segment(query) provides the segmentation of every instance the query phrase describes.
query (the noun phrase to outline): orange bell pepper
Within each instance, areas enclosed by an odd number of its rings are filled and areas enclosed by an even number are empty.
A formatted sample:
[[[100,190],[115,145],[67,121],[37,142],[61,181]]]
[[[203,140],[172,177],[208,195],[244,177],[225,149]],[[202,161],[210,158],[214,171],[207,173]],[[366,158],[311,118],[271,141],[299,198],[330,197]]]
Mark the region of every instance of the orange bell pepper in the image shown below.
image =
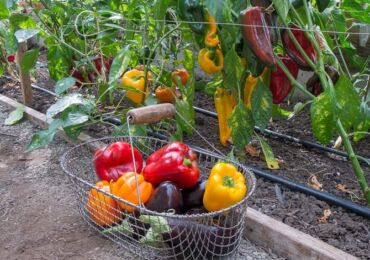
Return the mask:
[[[176,95],[175,90],[176,89],[163,86],[160,86],[155,89],[155,95],[157,99],[160,103],[174,103],[176,100]]]
[[[89,193],[87,204],[87,210],[92,220],[97,224],[101,226],[108,226],[112,225],[120,220],[120,212],[117,205],[116,200],[100,191],[95,189],[91,189]],[[96,183],[95,187],[103,190],[108,193],[112,192],[111,191],[110,185],[108,181],[103,180]]]
[[[186,69],[182,68],[178,69],[177,69],[172,72],[171,75],[172,82],[176,85],[178,84],[177,79],[178,78],[180,78],[182,85],[185,87],[190,76]]]
[[[153,187],[151,183],[145,181],[143,176],[141,174],[137,174],[133,172],[128,172],[121,176],[116,182],[112,184],[112,193],[117,196],[133,204],[138,205],[139,203],[139,195],[141,203],[146,203],[149,199],[153,191]],[[136,209],[123,202],[119,202],[119,207],[124,210],[132,212]],[[136,177],[138,184],[136,186]],[[138,185],[138,190],[136,189]]]

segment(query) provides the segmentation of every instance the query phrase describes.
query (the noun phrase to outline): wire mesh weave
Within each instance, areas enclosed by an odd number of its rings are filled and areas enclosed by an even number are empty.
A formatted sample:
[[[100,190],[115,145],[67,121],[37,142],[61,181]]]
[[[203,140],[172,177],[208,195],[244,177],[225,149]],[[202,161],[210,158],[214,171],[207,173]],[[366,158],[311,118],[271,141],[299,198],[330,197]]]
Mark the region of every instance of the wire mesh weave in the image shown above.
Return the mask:
[[[245,218],[248,199],[255,189],[256,181],[254,174],[243,166],[232,162],[245,177],[247,186],[247,194],[242,201],[224,210],[206,213],[179,215],[170,212],[160,213],[147,210],[143,205],[137,206],[94,186],[97,180],[94,167],[93,156],[96,149],[104,147],[114,142],[121,141],[130,142],[129,136],[121,136],[98,139],[78,145],[66,152],[61,159],[61,166],[74,184],[79,210],[86,222],[107,237],[127,250],[146,259],[218,259],[234,255],[241,241],[245,223]],[[132,143],[142,154],[145,160],[153,152],[167,144],[164,140],[148,137],[131,136]],[[199,169],[201,173],[201,179],[207,179],[213,165],[220,160],[227,162],[227,159],[204,150],[193,149],[197,155]],[[161,237],[155,237],[149,244],[143,242],[150,229],[162,230]],[[113,200],[135,208],[133,213],[120,210],[112,206]],[[91,203],[91,193],[100,198],[95,203]],[[142,217],[149,217],[153,220],[150,225],[144,222]],[[123,221],[128,226],[114,231],[113,226],[123,227]],[[103,226],[97,222],[102,221],[115,224]],[[164,224],[162,219],[166,220]]]

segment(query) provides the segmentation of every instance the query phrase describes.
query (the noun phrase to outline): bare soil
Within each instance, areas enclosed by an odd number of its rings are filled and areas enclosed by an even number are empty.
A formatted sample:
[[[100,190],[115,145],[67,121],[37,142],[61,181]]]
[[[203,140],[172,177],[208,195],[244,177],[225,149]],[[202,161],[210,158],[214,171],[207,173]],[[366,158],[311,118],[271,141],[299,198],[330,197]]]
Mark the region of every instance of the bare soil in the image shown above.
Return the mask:
[[[336,206],[330,205],[311,196],[297,192],[265,180],[259,177],[256,191],[250,202],[250,206],[287,224],[324,241],[362,259],[370,259],[370,220]],[[307,185],[309,177],[314,175],[323,186],[323,190],[353,201],[362,205],[366,205],[362,197],[351,166],[346,159],[316,150],[310,150],[301,146],[270,138],[266,139],[271,146],[275,155],[280,161],[280,169],[273,172],[276,174],[288,178]],[[269,129],[282,133],[314,141],[310,128],[310,123],[307,111],[303,111],[301,114],[289,121],[285,120],[275,121],[269,125]],[[224,153],[228,153],[230,149],[219,146],[217,120],[205,116],[200,114],[196,114],[197,128],[202,135]],[[35,90],[35,108],[43,112],[54,102],[54,98]],[[212,98],[207,96],[203,93],[197,91],[195,105],[210,110],[214,110]],[[8,82],[0,88],[0,93],[20,100],[19,87]],[[370,154],[369,144],[370,138],[366,138],[355,145],[355,152],[369,158]],[[243,162],[247,165],[256,166],[262,169],[267,169],[266,164],[262,159],[257,157],[245,156]],[[110,135],[110,128],[99,126],[88,130],[94,136]],[[198,135],[186,138],[188,142],[210,149]],[[326,223],[320,223],[319,219],[323,216],[325,209],[330,209],[331,215]],[[338,184],[346,185],[348,192],[340,191],[336,188]],[[364,167],[368,181],[370,182],[370,171],[368,167]]]

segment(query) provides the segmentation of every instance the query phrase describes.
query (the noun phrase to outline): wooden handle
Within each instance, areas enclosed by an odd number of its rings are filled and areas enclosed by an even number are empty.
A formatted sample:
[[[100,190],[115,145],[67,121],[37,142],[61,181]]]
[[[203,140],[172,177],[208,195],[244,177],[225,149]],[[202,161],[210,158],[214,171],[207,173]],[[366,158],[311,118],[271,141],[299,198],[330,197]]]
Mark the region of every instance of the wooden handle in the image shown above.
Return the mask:
[[[166,104],[160,104],[147,106],[135,109],[130,110],[127,114],[129,121],[130,124],[143,124],[154,123],[159,121],[163,119],[169,118],[175,115],[176,114],[176,110],[174,105],[169,103],[164,103]]]

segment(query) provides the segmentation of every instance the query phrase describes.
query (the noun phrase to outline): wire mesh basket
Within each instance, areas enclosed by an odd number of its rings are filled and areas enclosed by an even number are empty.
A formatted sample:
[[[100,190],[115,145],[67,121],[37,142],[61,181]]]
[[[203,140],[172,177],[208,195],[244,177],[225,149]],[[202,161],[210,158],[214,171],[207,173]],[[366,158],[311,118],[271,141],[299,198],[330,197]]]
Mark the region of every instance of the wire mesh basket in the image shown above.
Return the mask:
[[[144,205],[135,205],[100,188],[94,186],[98,179],[95,173],[93,158],[95,151],[112,143],[121,141],[130,143],[140,151],[143,156],[144,160],[153,152],[166,145],[167,141],[151,137],[135,136],[122,136],[118,137],[110,137],[93,140],[76,146],[66,152],[61,159],[61,166],[72,182],[77,196],[79,210],[85,221],[105,236],[129,251],[145,259],[218,259],[233,256],[236,252],[241,241],[245,224],[245,219],[248,199],[255,189],[256,181],[254,174],[242,165],[229,161],[224,157],[200,148],[192,148],[197,155],[198,166],[200,171],[200,178],[206,180],[214,164],[219,161],[229,162],[235,165],[245,177],[247,189],[247,194],[240,202],[228,208],[219,211],[193,214],[175,214],[171,212],[160,213],[146,209]],[[113,201],[134,208],[132,213],[113,206]],[[92,194],[99,199],[95,203],[91,203]]]

